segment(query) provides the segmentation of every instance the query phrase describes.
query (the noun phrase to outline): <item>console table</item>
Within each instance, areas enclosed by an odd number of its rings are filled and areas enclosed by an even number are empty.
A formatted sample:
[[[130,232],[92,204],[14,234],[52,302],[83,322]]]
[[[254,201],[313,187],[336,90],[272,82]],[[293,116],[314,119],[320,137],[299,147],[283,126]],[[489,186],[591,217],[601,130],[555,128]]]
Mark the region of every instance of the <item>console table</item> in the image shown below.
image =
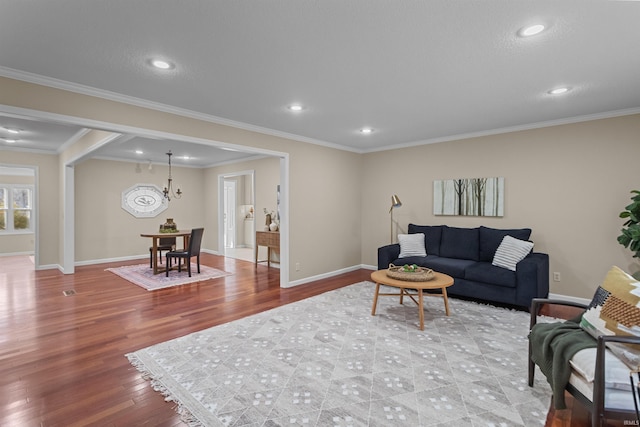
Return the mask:
[[[271,256],[272,250],[279,251],[280,247],[280,236],[278,231],[273,232],[271,231],[256,231],[255,248],[255,261],[256,265],[260,262],[264,262],[264,260],[258,262],[258,252],[259,246],[267,246],[267,266],[270,267]]]

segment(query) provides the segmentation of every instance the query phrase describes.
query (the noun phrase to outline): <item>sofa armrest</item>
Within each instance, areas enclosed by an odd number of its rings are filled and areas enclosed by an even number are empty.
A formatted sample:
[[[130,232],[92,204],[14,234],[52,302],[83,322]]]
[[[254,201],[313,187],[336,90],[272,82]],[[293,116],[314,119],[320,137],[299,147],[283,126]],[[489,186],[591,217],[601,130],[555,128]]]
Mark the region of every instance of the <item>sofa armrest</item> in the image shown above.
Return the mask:
[[[531,253],[516,265],[516,275],[517,285],[516,304],[523,307],[530,307],[533,298],[544,298],[548,297],[549,291],[549,259],[548,254],[540,253]]]
[[[388,268],[390,263],[398,258],[400,254],[400,244],[392,244],[384,246],[378,248],[378,268],[379,270]]]
[[[605,362],[606,360],[605,355],[608,343],[631,344],[636,345],[640,347],[640,337],[632,336],[600,335],[597,339],[597,347],[593,386],[593,393],[592,400],[593,406],[592,415],[600,419],[604,416],[605,410],[605,391],[606,385],[605,381],[606,371]]]
[[[530,330],[537,322],[537,318],[539,315],[541,308],[545,305],[559,305],[567,307],[573,307],[585,309],[589,306],[579,302],[573,301],[556,299],[540,298],[533,298],[531,302],[530,313]]]
[[[587,305],[582,303],[566,300],[542,298],[534,298],[531,300],[530,313],[530,322],[529,331],[531,331],[536,324],[541,308],[545,305],[559,305],[569,307],[574,307],[583,309],[587,309]],[[528,351],[528,385],[533,387],[535,368],[535,364],[532,359],[533,349],[531,340],[529,340]]]

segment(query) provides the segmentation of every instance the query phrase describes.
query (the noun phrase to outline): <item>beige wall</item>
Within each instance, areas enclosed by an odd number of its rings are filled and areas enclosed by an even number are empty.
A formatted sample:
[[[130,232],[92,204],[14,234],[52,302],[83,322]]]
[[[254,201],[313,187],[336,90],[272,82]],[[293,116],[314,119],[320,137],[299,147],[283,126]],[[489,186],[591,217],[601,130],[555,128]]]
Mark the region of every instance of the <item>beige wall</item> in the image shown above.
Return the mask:
[[[184,193],[179,200],[172,199],[167,210],[152,218],[136,218],[121,207],[122,192],[135,184],[154,184],[161,188],[165,185],[168,174],[168,167],[155,164],[150,172],[146,164],[91,159],[80,163],[75,168],[75,242],[76,262],[82,263],[128,257],[147,254],[152,239],[140,237],[140,233],[158,231],[160,224],[164,224],[167,218],[173,218],[179,229],[188,229],[204,225],[205,221],[203,196],[204,192],[204,173],[202,169],[172,167],[172,174],[175,182],[179,182]]]
[[[533,229],[534,250],[549,253],[551,271],[561,272],[561,283],[550,281],[552,293],[589,298],[610,267],[615,264],[630,272],[640,270],[640,265],[616,240],[623,222],[617,215],[630,201],[630,190],[640,188],[640,170],[633,161],[640,158],[640,115],[627,116],[422,146],[364,155],[362,227],[363,231],[362,260],[363,264],[376,264],[377,246],[389,243],[389,211],[391,194],[397,194],[404,205],[394,211],[394,218],[404,232],[408,223],[470,227],[482,225],[498,228],[529,227]],[[501,218],[433,216],[433,181],[441,179],[487,177],[500,176],[505,178],[505,215]]]
[[[58,225],[60,221],[59,210],[60,201],[59,197],[58,163],[58,155],[47,155],[25,152],[2,150],[0,154],[0,164],[6,165],[27,166],[37,168],[36,182],[37,188],[37,207],[39,211],[37,229],[37,241],[39,245],[38,257],[40,266],[58,266],[59,259],[58,242],[60,238]]]

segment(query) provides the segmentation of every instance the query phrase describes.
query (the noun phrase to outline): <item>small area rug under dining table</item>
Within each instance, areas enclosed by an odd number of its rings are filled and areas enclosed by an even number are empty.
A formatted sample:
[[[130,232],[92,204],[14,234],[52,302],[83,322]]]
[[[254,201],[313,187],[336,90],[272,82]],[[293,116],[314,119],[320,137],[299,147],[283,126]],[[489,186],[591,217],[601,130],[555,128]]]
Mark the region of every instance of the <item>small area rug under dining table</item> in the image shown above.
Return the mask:
[[[167,278],[164,272],[154,275],[151,267],[147,264],[132,265],[105,269],[147,290],[151,291],[176,286],[218,278],[233,274],[200,264],[200,273],[197,273],[197,265],[193,262],[191,265],[192,276],[190,278],[185,266],[182,267],[182,271],[171,270]]]

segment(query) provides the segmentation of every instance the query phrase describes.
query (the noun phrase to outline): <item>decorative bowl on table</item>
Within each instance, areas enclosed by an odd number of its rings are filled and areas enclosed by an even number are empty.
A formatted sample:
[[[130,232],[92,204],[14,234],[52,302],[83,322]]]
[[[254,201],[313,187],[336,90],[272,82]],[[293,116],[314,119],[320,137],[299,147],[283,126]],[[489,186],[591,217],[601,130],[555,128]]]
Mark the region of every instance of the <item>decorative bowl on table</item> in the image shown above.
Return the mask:
[[[395,266],[394,264],[390,264],[387,272],[387,276],[395,279],[409,281],[425,281],[432,280],[435,276],[433,270],[418,266],[415,264],[406,264],[402,266]]]
[[[173,220],[173,218],[168,218],[166,223],[165,224],[161,224],[159,230],[162,233],[171,233],[178,232],[177,225]]]

